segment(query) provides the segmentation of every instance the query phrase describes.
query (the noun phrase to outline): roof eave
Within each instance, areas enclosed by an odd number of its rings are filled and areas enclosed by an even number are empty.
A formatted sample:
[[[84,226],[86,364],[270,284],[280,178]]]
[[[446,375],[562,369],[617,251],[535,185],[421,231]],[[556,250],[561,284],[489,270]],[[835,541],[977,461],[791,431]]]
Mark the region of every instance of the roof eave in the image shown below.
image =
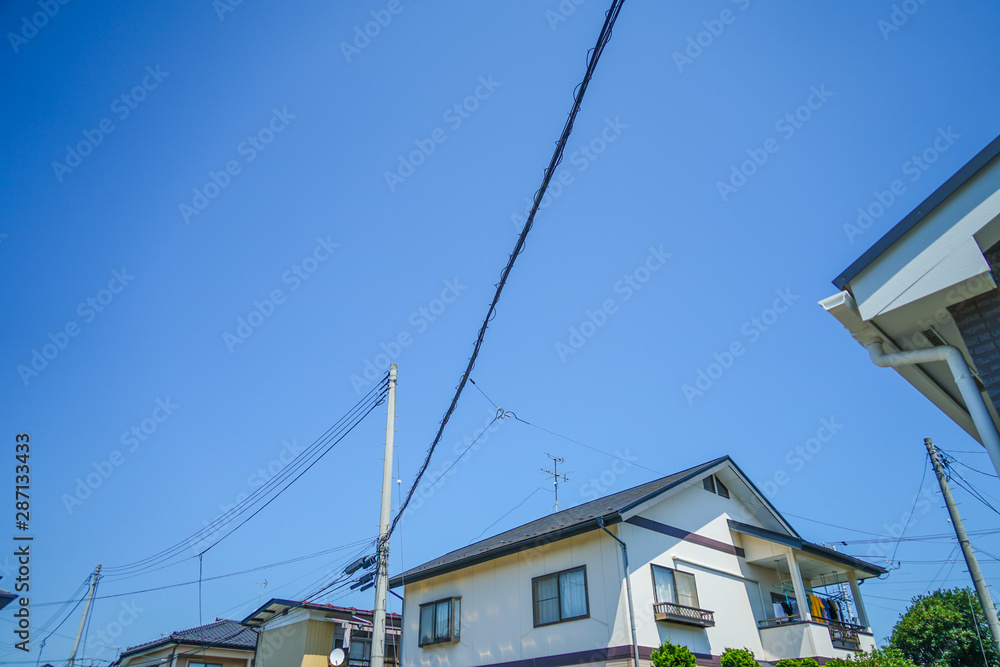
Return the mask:
[[[917,225],[930,213],[956,192],[985,166],[1000,154],[1000,136],[998,136],[907,215],[846,269],[831,282],[839,289],[845,291],[847,285],[892,246]]]
[[[396,588],[401,585],[414,583],[473,566],[479,564],[579,535],[599,528],[602,521],[607,525],[612,525],[623,521],[620,511],[602,516],[594,518],[535,538],[524,540],[479,554],[416,573],[403,573],[394,577],[389,580],[389,588]]]

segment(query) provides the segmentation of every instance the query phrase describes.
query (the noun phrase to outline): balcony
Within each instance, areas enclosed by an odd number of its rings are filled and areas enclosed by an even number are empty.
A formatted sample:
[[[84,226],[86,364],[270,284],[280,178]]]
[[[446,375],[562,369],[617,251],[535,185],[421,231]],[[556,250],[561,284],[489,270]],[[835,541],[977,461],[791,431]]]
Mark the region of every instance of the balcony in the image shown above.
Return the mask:
[[[715,627],[714,612],[668,602],[663,603],[653,603],[655,621],[667,621],[703,627]]]
[[[870,649],[874,644],[869,631],[863,626],[820,618],[814,618],[808,623],[804,623],[798,614],[763,620],[758,623],[763,641],[767,637],[771,639],[764,642],[769,644],[775,637],[784,636],[784,640],[779,642],[783,647],[788,644],[800,644],[799,640],[789,640],[795,634],[810,632],[802,626],[808,626],[821,633],[820,627],[824,626],[829,636],[832,647],[839,650],[855,652]],[[798,657],[794,655],[782,655],[782,657]],[[776,632],[781,629],[785,629],[782,634]],[[777,654],[782,654],[778,649]]]

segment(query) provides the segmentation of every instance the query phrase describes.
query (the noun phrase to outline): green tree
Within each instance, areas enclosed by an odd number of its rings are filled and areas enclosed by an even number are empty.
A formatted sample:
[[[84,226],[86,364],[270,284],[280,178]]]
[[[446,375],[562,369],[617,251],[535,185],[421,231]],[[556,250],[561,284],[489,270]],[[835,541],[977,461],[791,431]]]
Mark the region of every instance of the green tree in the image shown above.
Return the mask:
[[[696,667],[696,658],[686,646],[675,644],[666,639],[659,648],[653,651],[651,656],[653,667]]]
[[[998,663],[997,652],[977,598],[970,588],[956,588],[949,590],[939,590],[929,595],[914,597],[910,606],[894,627],[888,645],[899,650],[905,657],[920,665],[928,667],[989,667]],[[985,662],[983,655],[984,649],[986,654]]]
[[[720,661],[722,667],[759,667],[752,651],[748,649],[725,648]]]

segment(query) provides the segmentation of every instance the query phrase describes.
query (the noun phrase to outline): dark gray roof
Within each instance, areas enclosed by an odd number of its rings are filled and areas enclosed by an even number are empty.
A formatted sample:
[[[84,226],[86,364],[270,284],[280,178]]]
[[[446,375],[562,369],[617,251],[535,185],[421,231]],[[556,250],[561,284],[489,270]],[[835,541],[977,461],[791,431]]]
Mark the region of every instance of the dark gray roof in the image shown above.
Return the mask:
[[[172,643],[225,648],[241,649],[255,651],[258,633],[257,629],[241,625],[237,620],[220,619],[215,622],[189,629],[174,632],[170,635],[162,638],[127,648],[121,655],[124,656],[165,644]]]
[[[843,290],[845,286],[922,220],[927,215],[961,187],[981,169],[1000,154],[1000,137],[997,137],[929,196],[837,277],[832,282],[838,289]]]
[[[659,494],[689,479],[698,477],[704,472],[723,462],[733,463],[727,455],[688,469],[545,517],[451,552],[394,577],[388,583],[394,587],[428,578],[576,535],[598,528],[599,521],[603,519],[606,524],[613,524],[621,521],[621,514]]]

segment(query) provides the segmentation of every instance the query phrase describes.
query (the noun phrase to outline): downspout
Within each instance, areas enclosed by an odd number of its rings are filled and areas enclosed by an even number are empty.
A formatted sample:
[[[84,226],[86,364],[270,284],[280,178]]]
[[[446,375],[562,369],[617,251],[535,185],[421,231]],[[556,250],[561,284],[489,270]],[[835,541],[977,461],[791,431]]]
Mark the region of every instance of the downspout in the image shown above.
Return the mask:
[[[623,569],[626,586],[628,607],[633,651],[634,663],[635,667],[639,667],[639,660],[638,645],[636,637],[635,619],[629,573],[627,548],[626,544],[607,528],[603,518],[598,518],[598,525],[616,541],[621,545],[623,560]]]
[[[961,351],[953,346],[938,346],[927,349],[903,351],[894,353],[885,353],[882,341],[875,341],[866,345],[873,362],[880,367],[895,367],[938,361],[947,361],[954,378],[984,447],[987,451],[998,474],[1000,474],[1000,435],[998,431],[973,375]]]

